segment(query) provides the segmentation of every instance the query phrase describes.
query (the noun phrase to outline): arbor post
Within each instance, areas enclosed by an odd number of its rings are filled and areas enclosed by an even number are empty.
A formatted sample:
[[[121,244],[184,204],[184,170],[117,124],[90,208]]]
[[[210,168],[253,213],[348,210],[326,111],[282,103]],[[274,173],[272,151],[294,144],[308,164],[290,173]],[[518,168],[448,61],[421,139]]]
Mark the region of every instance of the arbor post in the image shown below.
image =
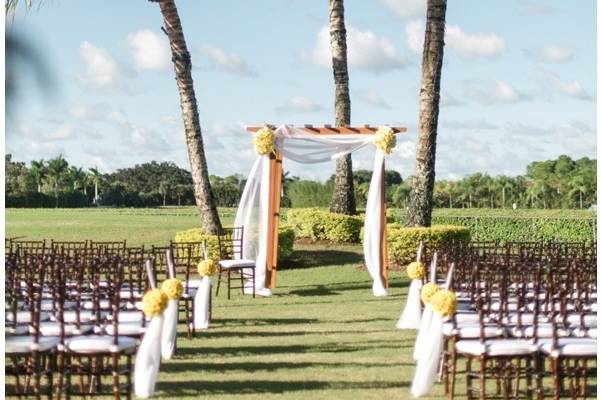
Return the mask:
[[[277,263],[279,230],[280,205],[281,195],[282,171],[282,157],[280,151],[270,155],[269,168],[269,189],[268,222],[268,231],[266,261],[266,286],[270,288],[274,288],[276,284]]]
[[[387,243],[387,234],[386,205],[386,185],[385,164],[384,161],[382,165],[381,184],[381,204],[380,227],[380,236],[381,244],[379,260],[380,260],[380,275],[385,288],[389,288],[388,277],[388,266]]]

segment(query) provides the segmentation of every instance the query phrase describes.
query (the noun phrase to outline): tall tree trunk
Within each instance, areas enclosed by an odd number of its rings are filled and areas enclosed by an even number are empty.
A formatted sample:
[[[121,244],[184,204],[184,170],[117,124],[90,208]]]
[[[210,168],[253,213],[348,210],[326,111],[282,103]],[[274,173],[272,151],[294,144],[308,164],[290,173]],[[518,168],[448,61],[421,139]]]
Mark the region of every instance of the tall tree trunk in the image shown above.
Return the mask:
[[[436,142],[439,108],[441,72],[443,61],[444,40],[446,5],[446,0],[427,0],[427,16],[422,65],[420,98],[419,133],[416,155],[416,163],[407,222],[407,226],[431,226],[433,188],[435,179],[435,164]]]
[[[94,184],[94,204],[97,205],[98,201],[98,184],[96,181]]]
[[[210,234],[218,234],[221,230],[221,224],[211,189],[207,165],[204,150],[201,130],[191,71],[192,67],[190,55],[187,48],[181,24],[174,0],[157,0],[164,20],[164,29],[169,39],[181,106],[188,152],[196,202],[200,215],[202,227]]]
[[[502,208],[505,208],[506,196],[505,191],[505,187],[502,187]]]
[[[581,210],[583,207],[583,202],[582,191],[579,191],[580,208]]]
[[[349,90],[349,79],[347,61],[346,30],[344,20],[344,0],[330,0],[329,5],[330,29],[330,40],[335,88],[335,118],[336,126],[350,125],[351,115],[351,106]],[[336,159],[336,167],[335,186],[330,207],[330,211],[349,215],[356,214],[356,209],[351,154]]]

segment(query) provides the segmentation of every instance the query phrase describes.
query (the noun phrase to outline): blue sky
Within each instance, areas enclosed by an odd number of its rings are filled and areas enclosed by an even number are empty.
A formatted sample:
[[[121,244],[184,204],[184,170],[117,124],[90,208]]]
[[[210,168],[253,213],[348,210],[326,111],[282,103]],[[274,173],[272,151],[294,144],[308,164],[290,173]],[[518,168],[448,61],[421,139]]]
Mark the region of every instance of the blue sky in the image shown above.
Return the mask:
[[[457,178],[472,172],[514,175],[524,173],[527,163],[567,154],[573,158],[596,157],[596,6],[594,1],[456,0],[448,3],[437,155],[437,178]],[[7,118],[6,151],[22,161],[63,155],[72,163],[86,167],[96,166],[105,172],[152,160],[171,161],[188,168],[179,103],[166,37],[160,30],[162,19],[157,4],[144,1],[92,1],[52,0],[25,15],[18,15],[11,27],[37,44],[54,76],[56,92],[48,98],[33,90],[19,100],[16,114]],[[315,124],[333,123],[333,79],[329,61],[327,0],[261,0],[181,1],[177,3],[193,65],[193,74],[210,173],[221,175],[247,172],[254,158],[250,137],[242,128],[246,125],[268,123]],[[413,172],[417,131],[421,54],[426,0],[345,0],[353,124],[398,125],[409,127],[386,164],[406,176]],[[284,168],[303,177],[325,179],[334,171],[333,163],[308,167],[289,162]],[[355,168],[370,168],[373,152],[367,148],[354,155]]]

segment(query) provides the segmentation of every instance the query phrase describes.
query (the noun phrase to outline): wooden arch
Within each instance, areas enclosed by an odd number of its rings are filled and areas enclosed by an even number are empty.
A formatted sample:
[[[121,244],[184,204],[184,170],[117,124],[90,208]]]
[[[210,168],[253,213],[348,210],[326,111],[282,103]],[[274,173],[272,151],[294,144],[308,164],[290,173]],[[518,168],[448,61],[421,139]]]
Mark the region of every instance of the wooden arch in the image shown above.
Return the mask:
[[[268,222],[268,233],[266,261],[266,287],[274,288],[276,284],[278,237],[280,210],[281,192],[281,184],[283,168],[283,159],[281,153],[277,152],[274,154],[270,155],[270,161],[269,172],[270,178]],[[311,134],[321,135],[346,134],[375,134],[378,128],[369,125],[365,125],[360,127],[344,126],[334,127],[330,125],[326,125],[319,127],[311,125],[305,125],[302,127],[295,127]],[[380,273],[384,286],[388,288],[386,226],[386,216],[385,175],[383,170],[382,179],[382,212],[380,216],[381,224],[381,231],[380,268]],[[407,132],[407,127],[390,127],[395,134]],[[261,126],[250,126],[245,129],[252,134],[256,132],[266,125]],[[275,130],[276,126],[267,124],[267,126]],[[385,165],[381,166],[384,170]]]

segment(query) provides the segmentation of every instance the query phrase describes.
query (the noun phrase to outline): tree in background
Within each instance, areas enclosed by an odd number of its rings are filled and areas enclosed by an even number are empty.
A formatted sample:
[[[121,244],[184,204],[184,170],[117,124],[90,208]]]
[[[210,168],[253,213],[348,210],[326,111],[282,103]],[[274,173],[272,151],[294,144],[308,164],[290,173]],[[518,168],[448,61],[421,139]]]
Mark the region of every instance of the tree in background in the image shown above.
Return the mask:
[[[32,160],[30,164],[30,172],[37,186],[37,192],[40,193],[42,192],[42,185],[46,177],[47,172],[46,163],[43,159],[39,160]]]
[[[179,16],[174,0],[152,0],[159,4],[164,23],[163,29],[169,39],[177,85],[179,93],[192,178],[194,185],[195,198],[200,215],[202,228],[208,233],[217,234],[221,231],[221,224],[211,189],[207,164],[204,149],[195,93],[193,85],[191,56],[188,51]]]
[[[431,222],[433,192],[435,176],[436,141],[439,109],[441,72],[443,60],[446,5],[446,0],[428,0],[425,36],[422,63],[422,71],[420,97],[419,132],[416,155],[416,162],[415,173],[413,178],[409,209],[407,215],[407,226],[430,226]]]
[[[61,154],[55,158],[49,160],[47,166],[47,176],[53,190],[56,201],[56,207],[58,207],[59,199],[58,194],[59,188],[62,184],[66,176],[69,167],[68,163]]]
[[[90,181],[94,186],[94,194],[93,203],[94,205],[98,205],[99,197],[99,192],[98,188],[102,181],[102,175],[98,170],[97,168],[89,168],[88,171]]]
[[[335,111],[335,122],[336,126],[350,125],[351,119],[351,106],[349,90],[349,78],[347,62],[347,55],[346,32],[344,18],[344,0],[329,0],[330,44],[332,58],[332,63],[335,86],[335,97],[334,101]],[[356,213],[356,208],[351,154],[336,159],[336,176],[333,194],[330,206],[330,211],[337,213],[352,215]]]

